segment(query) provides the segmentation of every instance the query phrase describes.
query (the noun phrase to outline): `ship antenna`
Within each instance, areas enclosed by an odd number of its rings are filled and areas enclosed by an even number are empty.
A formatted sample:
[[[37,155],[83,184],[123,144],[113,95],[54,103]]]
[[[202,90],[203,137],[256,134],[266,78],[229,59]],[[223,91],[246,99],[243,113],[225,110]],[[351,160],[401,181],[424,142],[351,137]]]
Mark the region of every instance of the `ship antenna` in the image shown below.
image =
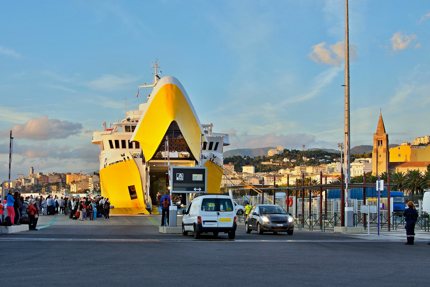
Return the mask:
[[[158,60],[156,60],[153,65],[154,73],[154,79],[153,83],[149,84],[145,83],[142,85],[138,86],[138,91],[142,88],[151,88],[155,87],[155,86],[160,78],[161,71],[159,71],[159,67]]]

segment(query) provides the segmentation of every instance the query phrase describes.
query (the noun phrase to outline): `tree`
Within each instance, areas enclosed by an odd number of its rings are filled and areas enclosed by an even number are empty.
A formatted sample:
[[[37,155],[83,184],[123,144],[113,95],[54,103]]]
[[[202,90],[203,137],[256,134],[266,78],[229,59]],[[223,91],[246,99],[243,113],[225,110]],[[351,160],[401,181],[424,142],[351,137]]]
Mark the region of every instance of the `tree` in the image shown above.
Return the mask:
[[[395,190],[404,191],[405,188],[407,184],[407,178],[405,174],[401,172],[396,172],[392,174],[390,178],[391,182],[393,185]]]
[[[422,194],[424,189],[425,189],[426,183],[425,177],[417,170],[409,170],[406,175],[406,188],[410,191],[412,196],[418,194]]]

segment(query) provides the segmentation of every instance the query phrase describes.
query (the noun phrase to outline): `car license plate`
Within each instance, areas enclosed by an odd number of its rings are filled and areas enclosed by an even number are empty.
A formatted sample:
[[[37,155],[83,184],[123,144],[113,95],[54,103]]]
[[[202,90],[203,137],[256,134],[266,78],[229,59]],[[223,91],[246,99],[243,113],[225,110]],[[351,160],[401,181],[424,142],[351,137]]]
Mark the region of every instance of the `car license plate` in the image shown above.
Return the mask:
[[[221,218],[220,217],[219,222],[231,222],[231,218]]]
[[[282,224],[277,224],[278,227],[282,227],[284,225]]]

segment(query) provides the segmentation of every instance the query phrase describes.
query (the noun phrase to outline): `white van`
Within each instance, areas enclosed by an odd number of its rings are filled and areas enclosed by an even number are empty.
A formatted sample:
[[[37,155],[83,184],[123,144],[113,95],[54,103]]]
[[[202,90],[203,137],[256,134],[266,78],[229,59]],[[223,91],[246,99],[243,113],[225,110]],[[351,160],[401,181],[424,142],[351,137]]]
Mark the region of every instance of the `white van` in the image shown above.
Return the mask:
[[[422,211],[428,213],[426,214],[430,214],[430,191],[425,191],[423,196],[422,207]]]
[[[209,232],[213,232],[214,236],[218,236],[219,231],[220,232],[228,233],[228,239],[234,239],[237,226],[237,219],[233,201],[229,196],[223,195],[205,195],[194,198],[188,208],[184,213],[182,220],[182,233],[186,236],[189,232],[193,232],[195,238],[199,238],[201,233]]]

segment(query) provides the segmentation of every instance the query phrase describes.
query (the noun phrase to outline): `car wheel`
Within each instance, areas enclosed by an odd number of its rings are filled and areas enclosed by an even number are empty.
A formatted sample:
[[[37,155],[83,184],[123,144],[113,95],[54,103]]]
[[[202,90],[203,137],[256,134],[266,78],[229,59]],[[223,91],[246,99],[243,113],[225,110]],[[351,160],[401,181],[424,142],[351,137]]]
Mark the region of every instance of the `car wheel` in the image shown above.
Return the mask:
[[[183,222],[182,224],[182,233],[185,237],[186,236],[188,235],[188,231],[186,231]]]
[[[235,239],[235,230],[228,232],[228,238],[231,239]]]
[[[247,223],[246,225],[246,233],[251,233],[252,229],[251,228]]]
[[[219,232],[218,234],[218,232],[213,232],[213,236],[216,237],[218,237]]]
[[[273,234],[276,235],[279,233],[275,231],[274,230]]]
[[[237,211],[237,215],[243,215],[244,214],[243,210],[238,209],[240,210]]]
[[[194,237],[195,239],[199,239],[200,237],[200,231],[199,233],[198,229],[196,225],[194,225]]]
[[[294,230],[288,230],[287,233],[289,235],[293,235]]]
[[[257,231],[259,234],[263,234],[263,231],[260,224],[258,222],[257,225]]]

